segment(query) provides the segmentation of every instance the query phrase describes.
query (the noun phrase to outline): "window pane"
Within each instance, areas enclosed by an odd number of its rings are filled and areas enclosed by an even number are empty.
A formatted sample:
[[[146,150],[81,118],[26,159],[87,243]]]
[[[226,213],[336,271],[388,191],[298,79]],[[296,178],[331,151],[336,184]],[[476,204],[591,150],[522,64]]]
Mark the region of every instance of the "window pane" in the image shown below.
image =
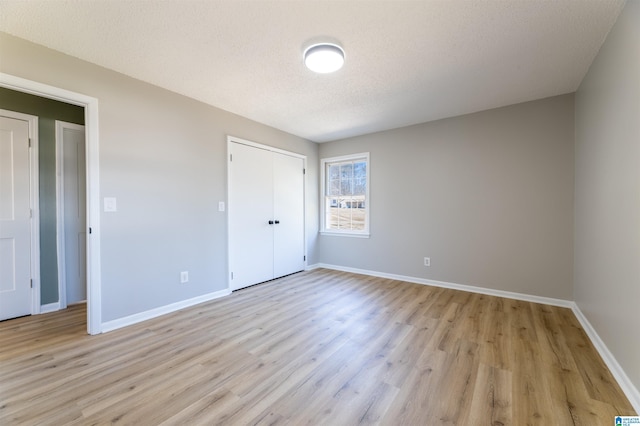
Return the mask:
[[[353,164],[351,163],[344,163],[340,165],[340,176],[342,180],[351,179],[353,178]]]
[[[326,201],[327,209],[327,215],[325,220],[327,229],[343,229],[349,222],[342,217],[343,208],[339,207],[343,204],[341,197],[327,197]]]
[[[331,181],[328,195],[333,196],[338,196],[341,194],[340,189],[340,181],[341,180],[337,179]]]
[[[351,195],[353,192],[353,180],[351,179],[343,179],[341,182],[340,188],[342,196],[343,195]]]
[[[352,210],[352,225],[351,229],[356,230],[364,230],[365,228],[365,209],[363,208],[355,208],[353,209]]]
[[[364,196],[366,193],[366,177],[362,177],[364,178],[356,178],[354,184],[353,195],[360,196]]]
[[[359,162],[354,163],[354,177],[359,178],[365,178],[366,176],[366,162],[359,161]]]
[[[338,165],[329,165],[328,167],[329,169],[327,174],[331,180],[338,179],[339,179],[340,175],[340,166]]]

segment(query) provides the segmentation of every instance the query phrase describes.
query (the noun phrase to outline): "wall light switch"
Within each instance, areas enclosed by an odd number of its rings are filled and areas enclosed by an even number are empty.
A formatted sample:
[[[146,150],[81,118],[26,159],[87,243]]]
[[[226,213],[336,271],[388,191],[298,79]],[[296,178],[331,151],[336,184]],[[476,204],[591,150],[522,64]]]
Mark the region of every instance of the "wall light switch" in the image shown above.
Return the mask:
[[[107,212],[116,212],[117,210],[116,198],[112,197],[105,197],[104,200],[104,211]]]
[[[219,212],[224,212],[225,210],[225,203],[224,201],[220,201],[218,204],[218,208]]]

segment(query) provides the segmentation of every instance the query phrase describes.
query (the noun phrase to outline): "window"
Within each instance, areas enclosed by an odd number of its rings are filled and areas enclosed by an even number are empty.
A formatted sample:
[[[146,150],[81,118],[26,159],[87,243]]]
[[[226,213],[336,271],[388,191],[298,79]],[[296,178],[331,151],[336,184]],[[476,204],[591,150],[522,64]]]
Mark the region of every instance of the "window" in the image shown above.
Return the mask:
[[[370,207],[369,192],[369,152],[346,156],[322,159],[321,163],[323,203],[322,226],[321,233],[369,237],[369,211]]]

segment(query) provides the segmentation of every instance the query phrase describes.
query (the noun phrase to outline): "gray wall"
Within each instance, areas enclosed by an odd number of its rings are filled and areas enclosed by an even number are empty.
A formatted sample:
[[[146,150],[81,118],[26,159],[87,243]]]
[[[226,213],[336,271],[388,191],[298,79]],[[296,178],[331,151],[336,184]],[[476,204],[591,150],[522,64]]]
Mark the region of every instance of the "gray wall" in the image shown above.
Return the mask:
[[[324,263],[448,282],[564,299],[572,299],[573,184],[574,114],[573,94],[546,99],[319,145],[321,158],[363,152],[371,152],[371,239],[326,236],[319,237],[319,261]],[[431,257],[431,268],[423,267],[424,256]]]
[[[629,1],[622,12],[589,70],[576,95],[575,271],[575,301],[635,385],[640,390],[640,262],[640,1]]]
[[[117,197],[118,213],[101,213],[101,245],[103,321],[112,320],[226,288],[227,284],[227,259],[226,214],[217,211],[218,201],[226,200],[226,138],[228,134],[299,153],[308,156],[307,191],[307,235],[309,263],[316,263],[315,243],[318,225],[317,180],[318,149],[316,144],[202,103],[0,32],[0,71],[17,76],[96,97],[99,101],[100,157],[101,197]],[[179,272],[189,270],[189,284],[180,284]],[[214,80],[210,84],[225,84]]]
[[[41,305],[59,302],[58,287],[56,228],[56,195],[55,120],[59,120],[79,124],[84,124],[84,108],[7,89],[0,87],[0,108],[38,116],[39,156],[39,183],[40,233]]]

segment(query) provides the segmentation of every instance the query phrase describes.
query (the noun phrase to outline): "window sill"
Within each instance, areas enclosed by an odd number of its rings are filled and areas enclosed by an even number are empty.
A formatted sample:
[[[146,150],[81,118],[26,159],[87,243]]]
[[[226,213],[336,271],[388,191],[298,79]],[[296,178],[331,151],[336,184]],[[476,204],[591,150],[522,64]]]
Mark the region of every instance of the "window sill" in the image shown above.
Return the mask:
[[[356,233],[340,232],[324,231],[320,231],[320,234],[326,236],[350,237],[353,238],[370,238],[370,234],[368,233]]]

